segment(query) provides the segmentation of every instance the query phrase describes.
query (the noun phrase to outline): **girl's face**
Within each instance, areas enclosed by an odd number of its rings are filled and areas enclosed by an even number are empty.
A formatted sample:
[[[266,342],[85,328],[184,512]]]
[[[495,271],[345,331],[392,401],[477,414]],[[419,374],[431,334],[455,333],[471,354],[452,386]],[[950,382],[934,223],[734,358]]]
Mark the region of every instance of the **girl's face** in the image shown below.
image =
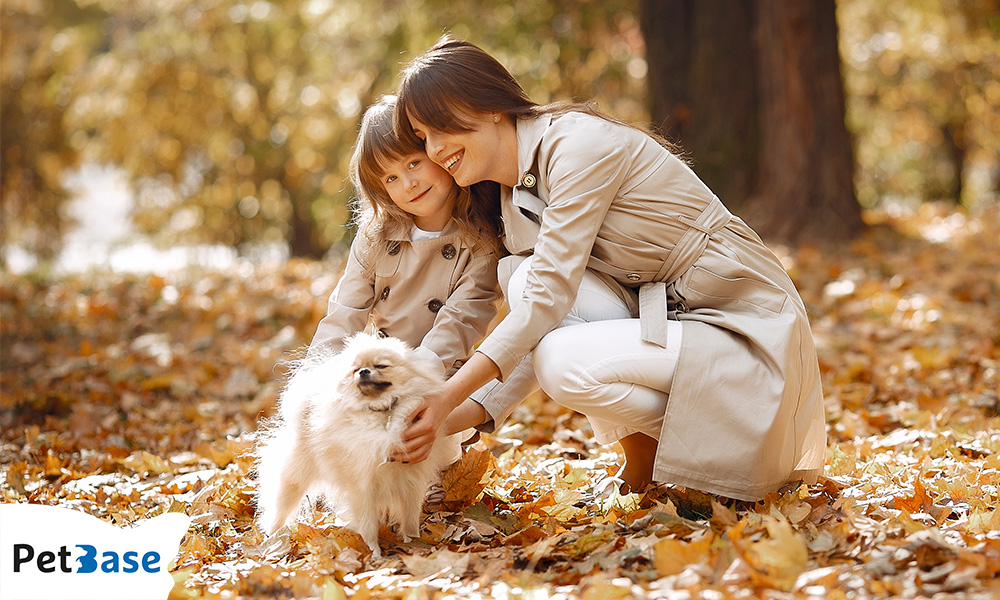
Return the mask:
[[[421,152],[417,152],[389,161],[383,171],[381,179],[386,191],[394,203],[403,211],[413,216],[414,222],[418,228],[428,231],[441,231],[449,221],[456,201],[458,189],[450,175]]]
[[[512,187],[517,184],[516,132],[513,122],[506,118],[495,118],[491,112],[472,115],[463,115],[463,121],[471,125],[472,131],[447,132],[435,129],[410,116],[410,120],[414,133],[425,142],[425,149],[428,157],[447,171],[460,186],[466,187],[484,181],[493,181]]]

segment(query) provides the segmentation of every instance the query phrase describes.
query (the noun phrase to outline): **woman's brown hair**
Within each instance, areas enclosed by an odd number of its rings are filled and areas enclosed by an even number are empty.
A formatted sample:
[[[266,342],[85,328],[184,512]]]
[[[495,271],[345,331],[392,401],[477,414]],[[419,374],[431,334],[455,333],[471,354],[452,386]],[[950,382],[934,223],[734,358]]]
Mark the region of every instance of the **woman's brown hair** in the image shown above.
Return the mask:
[[[470,131],[473,127],[467,115],[487,113],[504,113],[512,119],[550,114],[556,116],[570,112],[583,112],[625,126],[636,127],[601,112],[591,103],[560,102],[544,105],[533,102],[509,71],[491,55],[472,43],[445,35],[432,47],[409,63],[402,72],[402,81],[399,89],[395,125],[397,136],[408,144],[423,143],[413,132],[410,117],[436,130],[446,132]],[[674,154],[683,155],[679,147],[654,133],[642,130]]]

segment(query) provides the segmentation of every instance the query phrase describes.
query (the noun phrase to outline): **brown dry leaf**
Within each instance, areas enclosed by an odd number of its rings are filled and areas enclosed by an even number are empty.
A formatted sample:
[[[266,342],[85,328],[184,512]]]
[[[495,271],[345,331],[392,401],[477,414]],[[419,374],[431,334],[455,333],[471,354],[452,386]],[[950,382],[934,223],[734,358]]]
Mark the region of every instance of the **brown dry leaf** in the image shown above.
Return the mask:
[[[965,530],[969,533],[975,535],[982,535],[987,533],[1000,531],[1000,509],[996,509],[974,508],[969,515],[968,522],[965,526]]]
[[[452,465],[442,473],[440,484],[445,493],[442,504],[451,510],[459,510],[474,503],[485,487],[487,474],[494,468],[495,461],[492,455],[484,445],[478,443],[466,451],[461,460]]]
[[[741,553],[742,557],[754,570],[754,579],[764,586],[786,591],[791,589],[799,575],[805,570],[809,560],[808,548],[805,538],[796,532],[786,520],[765,515],[761,517],[768,536],[757,541],[750,537],[744,537],[743,532],[748,522],[743,520],[730,530],[730,538]]]
[[[431,577],[460,577],[464,575],[469,565],[470,555],[466,553],[461,554],[452,552],[445,548],[427,557],[412,555],[403,555],[402,560],[410,574],[417,579],[425,579]]]

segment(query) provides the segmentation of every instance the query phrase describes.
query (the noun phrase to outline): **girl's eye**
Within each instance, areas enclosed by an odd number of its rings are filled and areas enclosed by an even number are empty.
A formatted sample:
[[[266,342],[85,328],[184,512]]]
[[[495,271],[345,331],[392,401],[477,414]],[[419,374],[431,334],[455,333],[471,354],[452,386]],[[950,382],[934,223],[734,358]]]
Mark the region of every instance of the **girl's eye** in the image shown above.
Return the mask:
[[[408,164],[409,168],[414,168],[420,164],[420,160],[419,159],[415,159]]]
[[[386,184],[391,183],[397,179],[398,178],[394,175],[390,175],[386,177],[385,182]]]

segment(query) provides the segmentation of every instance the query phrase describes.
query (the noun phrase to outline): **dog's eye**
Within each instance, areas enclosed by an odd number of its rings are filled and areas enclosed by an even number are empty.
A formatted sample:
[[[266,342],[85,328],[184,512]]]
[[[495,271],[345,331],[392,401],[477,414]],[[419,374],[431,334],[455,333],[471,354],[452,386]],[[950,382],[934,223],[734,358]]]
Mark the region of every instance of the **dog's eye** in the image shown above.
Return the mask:
[[[382,370],[387,368],[391,365],[385,364],[377,364],[373,366],[375,367],[374,368],[378,370]]]

